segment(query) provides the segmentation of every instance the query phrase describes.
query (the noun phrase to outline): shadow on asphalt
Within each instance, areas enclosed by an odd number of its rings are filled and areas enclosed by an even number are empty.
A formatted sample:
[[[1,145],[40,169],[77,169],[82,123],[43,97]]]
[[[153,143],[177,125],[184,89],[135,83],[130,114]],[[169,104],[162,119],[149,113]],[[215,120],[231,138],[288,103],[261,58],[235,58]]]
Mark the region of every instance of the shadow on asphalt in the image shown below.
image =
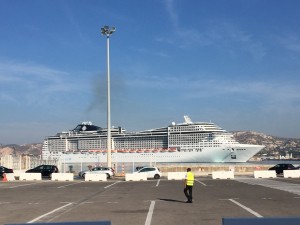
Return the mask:
[[[173,199],[166,199],[160,198],[158,199],[162,201],[175,202],[185,203],[187,202]]]

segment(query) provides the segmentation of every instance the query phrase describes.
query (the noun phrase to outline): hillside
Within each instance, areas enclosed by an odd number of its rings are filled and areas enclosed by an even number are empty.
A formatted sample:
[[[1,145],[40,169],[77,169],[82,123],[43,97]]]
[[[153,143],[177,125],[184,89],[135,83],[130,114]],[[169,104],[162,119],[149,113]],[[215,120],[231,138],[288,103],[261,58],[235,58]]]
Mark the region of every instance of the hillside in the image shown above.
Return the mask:
[[[257,144],[266,146],[262,151],[257,154],[258,157],[263,156],[272,156],[276,157],[283,156],[293,156],[293,158],[300,158],[300,139],[286,138],[282,138],[271,136],[261,133],[250,131],[238,131],[236,132],[232,132],[236,140],[241,143],[248,144]],[[0,145],[0,156],[11,154],[14,155],[20,155],[24,154],[29,155],[40,155],[42,150],[42,146],[41,142],[36,144],[32,144],[18,145],[13,144],[9,145]]]
[[[256,155],[258,156],[262,156],[264,155],[277,157],[282,156],[289,157],[292,155],[293,158],[300,158],[300,139],[292,138],[283,138],[271,136],[261,133],[250,131],[244,132],[246,131],[241,131],[237,132],[233,132],[235,139],[241,143],[250,144],[254,144],[265,145],[265,148]]]
[[[42,144],[38,143],[39,144],[32,144],[18,145],[14,144],[6,145],[1,145],[0,143],[0,156],[7,155],[11,154],[15,156],[24,155],[33,155],[38,156],[36,155],[41,155],[42,148]]]

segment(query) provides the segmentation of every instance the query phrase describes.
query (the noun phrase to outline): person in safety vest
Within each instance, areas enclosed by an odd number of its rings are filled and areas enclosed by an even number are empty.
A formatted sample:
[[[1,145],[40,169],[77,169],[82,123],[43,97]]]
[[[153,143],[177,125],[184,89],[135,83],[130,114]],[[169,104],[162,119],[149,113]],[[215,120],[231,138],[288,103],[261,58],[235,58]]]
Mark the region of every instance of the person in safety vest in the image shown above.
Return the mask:
[[[187,198],[188,199],[186,203],[192,203],[192,193],[194,181],[194,175],[191,171],[191,168],[188,168],[187,171],[185,178],[185,182],[184,193]]]

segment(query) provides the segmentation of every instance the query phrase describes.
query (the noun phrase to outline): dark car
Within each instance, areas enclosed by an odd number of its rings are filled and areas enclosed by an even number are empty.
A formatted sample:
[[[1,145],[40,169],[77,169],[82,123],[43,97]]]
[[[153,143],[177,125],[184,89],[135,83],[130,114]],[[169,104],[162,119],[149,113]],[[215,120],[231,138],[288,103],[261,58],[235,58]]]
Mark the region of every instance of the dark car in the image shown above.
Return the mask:
[[[296,166],[298,167],[294,167],[293,170],[300,170],[300,166]]]
[[[0,177],[3,178],[3,174],[6,173],[13,173],[13,169],[10,169],[3,166],[0,166]]]
[[[276,174],[282,174],[283,172],[283,170],[292,170],[297,168],[293,165],[291,164],[287,164],[283,163],[282,164],[278,164],[268,169],[271,170],[275,170],[276,172]]]
[[[32,169],[27,170],[26,173],[41,173],[42,177],[51,177],[52,173],[58,173],[58,169],[57,166],[53,165],[41,165],[39,166],[38,166]]]

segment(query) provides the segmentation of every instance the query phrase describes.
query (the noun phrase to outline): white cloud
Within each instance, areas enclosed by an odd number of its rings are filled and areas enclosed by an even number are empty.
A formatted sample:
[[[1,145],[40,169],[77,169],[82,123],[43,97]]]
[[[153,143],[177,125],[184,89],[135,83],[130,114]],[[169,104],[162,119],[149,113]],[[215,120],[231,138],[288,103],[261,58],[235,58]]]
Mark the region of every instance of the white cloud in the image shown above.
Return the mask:
[[[257,106],[254,106],[266,111],[270,110],[270,111],[274,110],[280,112],[291,110],[300,110],[300,106],[295,105],[295,102],[300,102],[300,95],[298,85],[290,83],[265,81],[260,82],[247,80],[243,81],[231,81],[200,79],[189,78],[188,76],[179,77],[163,76],[138,76],[129,80],[131,81],[127,85],[131,85],[130,89],[138,89],[140,88],[146,91],[154,89],[156,92],[163,91],[167,91],[172,96],[177,96],[176,98],[183,100],[197,100],[204,101],[209,100],[217,103],[220,97],[228,97],[232,98],[232,102],[229,104],[234,104],[237,102],[245,102],[250,101],[249,106],[250,108],[253,104],[252,100],[256,102]]]
[[[132,49],[140,53],[149,55],[154,56],[158,56],[162,58],[168,58],[171,56],[165,52],[161,51],[155,51],[148,49],[144,48],[141,48],[137,49]]]
[[[177,30],[179,26],[178,21],[178,16],[174,6],[174,1],[172,0],[165,0],[166,8],[171,20],[171,22],[174,28]]]
[[[259,60],[263,58],[266,54],[266,50],[262,43],[258,41],[250,34],[248,34],[232,24],[221,22],[222,23],[216,22],[208,24],[201,32],[194,28],[188,29],[181,29],[181,31],[176,34],[181,37],[181,46],[185,48],[185,47],[196,46],[200,47],[207,46],[217,46],[220,51],[234,52],[237,55],[243,52],[249,53],[253,58]]]
[[[294,34],[287,34],[284,36],[277,39],[279,39],[279,43],[286,49],[290,51],[297,52],[295,53],[300,53],[300,39],[298,35]]]
[[[11,102],[15,104],[17,104],[18,103],[17,99],[10,95],[11,94],[0,93],[0,99],[4,102]]]
[[[0,97],[3,101],[16,103],[17,102],[24,104],[24,100],[29,104],[38,102],[42,105],[44,100],[47,105],[47,99],[56,98],[59,93],[73,93],[77,91],[81,88],[82,93],[83,92],[88,89],[86,85],[90,85],[83,82],[78,82],[79,79],[67,72],[54,69],[43,65],[40,65],[33,63],[5,62],[0,62],[0,88]]]
[[[173,44],[182,47],[180,48],[185,48],[209,46],[218,46],[219,50],[224,50],[228,52],[235,52],[237,54],[242,51],[249,53],[254,59],[259,60],[263,58],[266,54],[266,50],[262,43],[256,40],[250,33],[246,33],[237,26],[233,24],[222,21],[207,21],[202,23],[207,25],[200,27],[194,27],[180,26],[180,19],[176,10],[173,0],[165,0],[166,9],[170,18],[172,26],[176,35],[171,38],[161,37],[157,38],[157,40],[164,41],[167,43],[175,43]]]
[[[83,31],[82,33],[81,26],[80,27],[79,22],[74,15],[74,13],[71,6],[69,5],[67,1],[62,1],[61,3],[63,7],[64,13],[64,14],[69,22],[71,27],[72,27],[75,32],[74,32],[79,38],[83,43],[88,43],[90,42],[87,36],[83,34],[85,33]]]
[[[56,83],[60,81],[62,76],[68,75],[68,73],[52,69],[44,66],[31,63],[8,62],[7,62],[0,62],[0,79],[4,80],[11,81],[25,82],[32,78],[37,79],[51,81]],[[5,78],[10,77],[10,80]]]

